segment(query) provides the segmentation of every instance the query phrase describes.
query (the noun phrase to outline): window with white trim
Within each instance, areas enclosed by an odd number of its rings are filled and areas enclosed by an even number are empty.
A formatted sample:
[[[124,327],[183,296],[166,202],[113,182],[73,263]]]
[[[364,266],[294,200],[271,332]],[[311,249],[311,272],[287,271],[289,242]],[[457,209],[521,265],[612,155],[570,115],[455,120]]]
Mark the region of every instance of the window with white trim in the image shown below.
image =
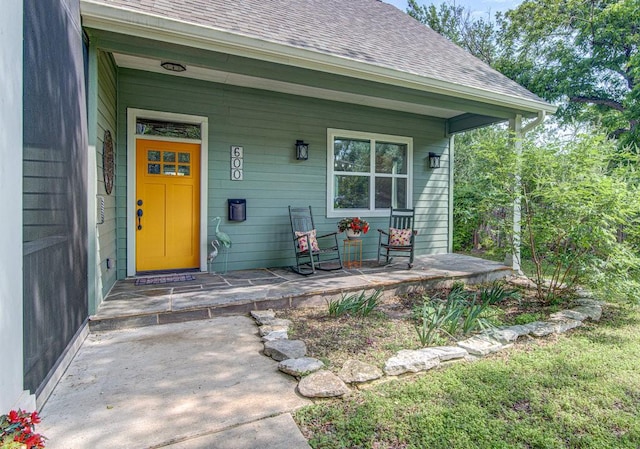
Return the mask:
[[[328,145],[327,176],[328,182],[327,215],[331,217],[358,216],[387,216],[389,208],[412,208],[412,163],[413,139],[408,137],[366,133],[333,129],[328,129]]]

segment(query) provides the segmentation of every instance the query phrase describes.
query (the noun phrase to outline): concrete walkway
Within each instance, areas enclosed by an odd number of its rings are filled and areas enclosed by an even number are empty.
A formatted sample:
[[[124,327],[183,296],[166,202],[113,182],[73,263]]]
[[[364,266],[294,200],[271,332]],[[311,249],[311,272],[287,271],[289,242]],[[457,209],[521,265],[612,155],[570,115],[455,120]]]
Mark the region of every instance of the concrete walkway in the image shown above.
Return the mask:
[[[223,449],[285,449],[310,448],[291,417],[291,412],[310,402],[295,393],[296,380],[277,371],[277,362],[260,354],[262,347],[256,325],[245,314],[251,310],[325,304],[327,298],[338,297],[345,292],[383,288],[386,294],[395,294],[430,285],[458,280],[474,283],[506,277],[512,271],[502,264],[457,254],[418,257],[413,269],[407,271],[405,263],[381,267],[371,262],[358,269],[321,272],[305,278],[286,269],[247,270],[221,274],[195,273],[192,280],[161,285],[137,285],[133,279],[118,282],[95,315],[90,318],[90,333],[40,413],[43,419],[37,430],[47,437],[47,449],[120,449],[124,448]]]
[[[98,449],[153,448],[195,449],[216,448],[274,448],[293,449],[309,447],[289,413],[310,402],[295,393],[296,380],[277,371],[277,362],[260,354],[262,346],[252,319],[242,316],[230,316],[204,320],[90,334],[41,412],[42,422],[36,430],[47,437],[47,449]]]

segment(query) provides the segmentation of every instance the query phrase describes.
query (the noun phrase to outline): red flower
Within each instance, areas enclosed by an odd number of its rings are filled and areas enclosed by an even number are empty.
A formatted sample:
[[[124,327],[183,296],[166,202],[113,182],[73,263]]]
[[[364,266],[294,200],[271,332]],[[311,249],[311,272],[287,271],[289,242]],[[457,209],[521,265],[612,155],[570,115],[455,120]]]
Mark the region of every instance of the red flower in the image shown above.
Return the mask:
[[[34,424],[39,424],[41,421],[40,417],[38,415],[37,411],[35,411],[31,413],[31,423]]]
[[[7,416],[10,423],[16,423],[20,421],[20,416],[18,412],[14,410],[11,410]]]
[[[44,439],[41,435],[34,433],[34,425],[40,422],[40,418],[36,412],[29,413],[20,409],[16,410],[12,410],[6,415],[0,416],[0,446],[4,447],[4,443],[12,441],[19,443],[23,443],[27,449],[41,449],[45,448]]]

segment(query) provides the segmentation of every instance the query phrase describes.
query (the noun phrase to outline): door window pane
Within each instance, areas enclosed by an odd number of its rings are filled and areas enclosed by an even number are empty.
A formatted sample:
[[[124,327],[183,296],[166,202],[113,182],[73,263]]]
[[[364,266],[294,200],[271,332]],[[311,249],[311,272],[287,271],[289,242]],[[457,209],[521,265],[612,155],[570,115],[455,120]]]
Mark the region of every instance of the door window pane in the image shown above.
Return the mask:
[[[161,152],[159,151],[153,150],[149,150],[147,154],[147,157],[148,161],[160,161],[160,156]]]
[[[138,118],[136,122],[136,134],[141,135],[148,135],[194,139],[201,139],[201,128],[200,124],[191,124],[183,123],[167,122]]]
[[[183,165],[179,165],[178,168],[178,175],[185,176],[189,176],[190,174],[190,166]]]
[[[148,164],[148,174],[160,174],[160,164]]]
[[[178,162],[183,163],[190,163],[190,153],[185,153],[181,152],[179,153],[178,154]]]
[[[174,152],[169,152],[165,151],[163,154],[163,158],[164,162],[176,162],[176,153]]]
[[[163,174],[168,175],[176,175],[176,167],[177,166],[168,164],[163,166]]]

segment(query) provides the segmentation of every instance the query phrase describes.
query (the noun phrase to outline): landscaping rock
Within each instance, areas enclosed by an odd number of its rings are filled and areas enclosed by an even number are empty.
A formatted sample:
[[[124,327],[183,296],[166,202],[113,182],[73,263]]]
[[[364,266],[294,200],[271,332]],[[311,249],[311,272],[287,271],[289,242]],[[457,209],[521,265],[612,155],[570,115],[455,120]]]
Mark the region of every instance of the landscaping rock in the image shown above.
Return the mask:
[[[300,358],[283,360],[279,363],[278,368],[281,371],[287,374],[297,377],[301,377],[324,368],[324,363],[317,359],[309,357],[302,357]]]
[[[575,303],[579,305],[592,306],[604,306],[606,302],[602,301],[601,301],[589,296],[585,297],[584,296],[574,300]]]
[[[264,355],[268,356],[277,361],[283,361],[283,360],[300,358],[305,356],[307,351],[305,343],[300,340],[294,340],[283,339],[279,340],[269,341],[264,343]]]
[[[265,318],[261,320],[261,326],[267,325],[270,326],[280,326],[289,327],[293,324],[292,323],[291,321],[287,319],[275,318]]]
[[[530,330],[532,335],[539,337],[546,336],[556,332],[556,328],[554,323],[537,321],[526,325]]]
[[[259,325],[267,324],[262,320],[273,319],[275,318],[275,312],[271,309],[267,310],[263,310],[253,311],[250,312],[251,315],[257,323]]]
[[[561,310],[561,311],[554,313],[550,315],[550,320],[555,321],[571,320],[575,320],[582,321],[588,318],[588,315],[575,310]]]
[[[602,307],[599,305],[582,305],[572,309],[572,310],[585,315],[593,321],[599,321],[601,317],[602,313]]]
[[[269,341],[288,339],[288,335],[287,331],[274,331],[262,336],[261,340],[264,342]]]
[[[499,342],[499,341],[485,335],[478,335],[462,341],[458,342],[458,346],[466,350],[469,354],[479,356],[484,356],[501,350],[507,346]]]
[[[333,373],[327,370],[323,370],[311,374],[301,379],[298,385],[298,391],[303,396],[313,398],[326,398],[343,396],[351,392],[345,383]]]
[[[498,341],[502,344],[507,344],[516,340],[519,336],[518,332],[515,331],[508,328],[496,328],[494,329],[489,329],[481,333],[485,335],[493,339]]]
[[[507,280],[510,284],[526,288],[534,289],[537,287],[536,283],[527,277],[525,276],[520,276],[516,277],[512,277]]]
[[[512,325],[514,326],[502,327],[498,329],[503,329],[511,331],[517,334],[518,338],[522,336],[528,335],[531,333],[531,329],[525,325]]]
[[[571,329],[573,329],[582,325],[582,321],[578,320],[574,320],[568,319],[567,320],[557,321],[555,322],[556,330],[557,333],[563,333]]]
[[[385,374],[390,375],[399,375],[408,372],[412,372],[414,373],[428,370],[440,364],[440,359],[438,354],[427,352],[422,352],[425,350],[401,350],[393,357],[387,360],[384,367]]]
[[[435,355],[439,358],[440,362],[443,362],[451,360],[465,358],[469,353],[464,349],[460,347],[448,346],[440,346],[438,347],[427,348],[418,350],[422,352],[427,352]]]
[[[582,298],[586,298],[589,299],[593,297],[593,293],[591,291],[581,288],[577,288],[575,291],[576,294]]]
[[[338,375],[345,383],[361,383],[379,379],[383,374],[381,370],[378,367],[356,360],[349,359],[343,366]]]
[[[262,337],[269,334],[273,332],[287,332],[289,327],[290,326],[279,326],[263,325],[258,328],[260,336]]]

